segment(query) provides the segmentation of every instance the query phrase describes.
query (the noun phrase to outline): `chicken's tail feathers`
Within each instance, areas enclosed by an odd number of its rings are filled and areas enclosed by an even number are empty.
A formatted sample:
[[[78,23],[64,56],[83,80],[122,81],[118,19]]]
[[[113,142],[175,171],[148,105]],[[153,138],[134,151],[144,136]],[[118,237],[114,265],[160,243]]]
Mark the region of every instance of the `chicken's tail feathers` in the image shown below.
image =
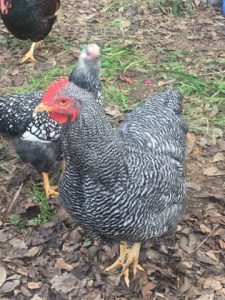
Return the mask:
[[[182,114],[183,108],[182,103],[183,97],[182,93],[178,90],[173,88],[169,88],[164,91],[157,97],[156,95],[156,97],[162,101],[164,106],[169,108],[177,114]]]

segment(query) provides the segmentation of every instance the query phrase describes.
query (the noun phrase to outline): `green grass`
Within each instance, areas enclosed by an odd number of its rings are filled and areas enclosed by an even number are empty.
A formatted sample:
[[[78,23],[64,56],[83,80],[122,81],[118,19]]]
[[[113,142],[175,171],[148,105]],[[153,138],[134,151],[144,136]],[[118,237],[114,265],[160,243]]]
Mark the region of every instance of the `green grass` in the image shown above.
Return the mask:
[[[9,222],[10,224],[15,226],[19,229],[23,229],[25,226],[25,222],[24,221],[13,217],[14,218],[10,218]]]
[[[189,13],[192,9],[192,1],[190,0],[159,0],[159,5],[161,9],[162,9],[164,13],[172,13],[175,15],[182,15],[187,12]]]
[[[151,63],[147,66],[158,80],[167,81],[172,83],[172,85],[178,87],[187,98],[189,99],[190,103],[185,112],[186,116],[190,123],[190,128],[197,131],[207,132],[210,126],[216,125],[224,128],[225,122],[225,110],[223,105],[225,96],[225,82],[223,78],[225,72],[211,69],[209,65],[218,64],[223,71],[225,64],[224,59],[219,59],[201,56],[200,54],[186,51],[177,51],[165,52],[161,51],[160,60]],[[209,118],[205,112],[203,111],[206,104],[209,104],[209,108],[218,107],[220,112],[213,118]],[[195,65],[200,65],[204,67],[204,71],[198,69]],[[190,67],[189,63],[191,59],[193,67]],[[195,125],[199,122],[199,126]]]
[[[27,80],[27,81],[23,86],[14,88],[13,92],[18,93],[32,92],[33,91],[46,89],[47,86],[52,82],[61,76],[68,76],[68,74],[72,71],[73,67],[73,65],[72,65],[65,68],[55,67],[50,69],[46,71],[41,74],[37,74],[35,71],[31,74]]]
[[[143,56],[139,56],[137,52],[133,49],[126,48],[119,45],[113,44],[109,44],[109,45],[102,49],[102,65],[101,76],[109,79],[112,80],[118,79],[118,76],[122,74],[132,68],[132,69],[136,69],[137,67],[142,66],[144,62],[144,58]]]
[[[224,70],[225,64],[225,58],[221,57],[217,58],[203,55],[189,51],[165,51],[162,49],[156,49],[158,56],[152,58],[147,54],[136,49],[122,46],[119,42],[114,44],[110,43],[105,45],[102,51],[102,60],[101,77],[105,80],[104,85],[105,100],[118,104],[122,111],[129,109],[131,103],[129,100],[132,94],[133,84],[129,85],[120,80],[120,76],[125,74],[130,71],[135,73],[136,79],[137,90],[142,88],[140,84],[147,78],[152,78],[157,81],[167,82],[181,89],[182,93],[187,97],[190,103],[186,106],[185,114],[191,129],[198,131],[208,132],[209,127],[214,125],[225,128],[225,113],[223,105],[225,94],[225,89],[224,72],[219,70]],[[56,67],[52,68],[42,73],[38,73],[35,69],[29,76],[26,83],[21,87],[13,88],[13,92],[29,92],[46,88],[54,80],[61,76],[68,76],[73,68],[73,63],[64,68]],[[199,107],[209,104],[210,108],[218,107],[219,112],[214,118],[209,118]],[[218,65],[220,69],[213,69],[213,65]],[[143,100],[140,97],[137,101]],[[69,44],[64,47],[69,47]],[[198,100],[198,105],[195,104]],[[202,66],[199,68],[195,66]]]
[[[104,93],[105,101],[113,102],[119,105],[122,111],[123,110],[127,110],[128,108],[128,102],[129,90],[127,89],[121,89],[119,88],[115,85],[107,85],[104,89]]]
[[[48,221],[54,214],[54,212],[50,207],[48,203],[48,201],[45,194],[40,188],[35,185],[32,185],[31,193],[39,204],[40,206],[40,213],[37,217],[33,219],[33,224],[36,225],[40,225]]]

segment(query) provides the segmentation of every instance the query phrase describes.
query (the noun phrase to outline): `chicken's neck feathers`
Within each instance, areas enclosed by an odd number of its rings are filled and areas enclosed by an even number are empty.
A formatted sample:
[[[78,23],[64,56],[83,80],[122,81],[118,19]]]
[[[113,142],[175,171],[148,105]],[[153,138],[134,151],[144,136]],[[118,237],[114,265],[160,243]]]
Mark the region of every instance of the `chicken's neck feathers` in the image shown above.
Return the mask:
[[[80,116],[77,122],[67,124],[63,129],[63,140],[65,157],[69,165],[73,165],[73,168],[82,173],[81,176],[85,174],[92,174],[97,179],[101,179],[104,170],[110,170],[111,174],[113,174],[110,179],[114,178],[116,181],[122,178],[126,177],[127,171],[124,157],[125,155],[125,149],[123,140],[118,131],[114,129],[106,118],[102,108],[97,103],[94,105],[86,105],[85,108],[81,108]]]

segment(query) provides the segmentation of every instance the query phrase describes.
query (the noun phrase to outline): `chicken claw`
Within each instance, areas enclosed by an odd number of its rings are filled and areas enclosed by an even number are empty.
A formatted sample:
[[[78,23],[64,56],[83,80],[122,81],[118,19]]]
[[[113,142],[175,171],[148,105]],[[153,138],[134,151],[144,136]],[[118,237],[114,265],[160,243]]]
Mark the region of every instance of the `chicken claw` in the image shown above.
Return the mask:
[[[104,270],[107,272],[111,271],[115,269],[119,266],[122,266],[122,269],[121,276],[124,276],[124,279],[128,287],[130,282],[129,277],[129,267],[132,263],[133,265],[133,274],[136,275],[137,270],[141,271],[145,270],[138,264],[138,260],[139,256],[141,243],[134,243],[132,247],[130,249],[126,242],[121,242],[120,245],[120,254],[118,259],[111,265]]]

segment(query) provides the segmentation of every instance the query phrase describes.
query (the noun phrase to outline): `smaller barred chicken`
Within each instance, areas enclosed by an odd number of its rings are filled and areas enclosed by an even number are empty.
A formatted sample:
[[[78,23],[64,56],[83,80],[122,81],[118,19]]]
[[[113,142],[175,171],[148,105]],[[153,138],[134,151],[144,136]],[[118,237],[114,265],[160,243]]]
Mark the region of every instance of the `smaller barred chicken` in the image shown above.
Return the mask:
[[[95,97],[72,82],[64,79],[53,84],[42,97],[42,101],[36,109],[38,111],[48,111],[51,118],[62,125],[61,137],[66,163],[66,168],[61,177],[59,185],[59,190],[61,198],[68,211],[83,228],[87,233],[96,238],[120,242],[120,252],[119,259],[105,270],[110,271],[118,267],[122,267],[122,273],[128,286],[129,284],[129,266],[132,266],[133,273],[143,269],[138,263],[141,242],[173,234],[176,230],[177,225],[185,203],[186,189],[184,170],[185,145],[187,128],[182,115],[182,98],[181,93],[173,89],[169,89],[151,98],[131,112],[125,120],[114,130],[106,117],[102,108],[98,105]]]
[[[35,61],[34,54],[35,47],[37,46],[38,42],[42,41],[49,33],[51,31],[52,27],[55,22],[57,17],[56,14],[60,7],[60,0],[0,0],[0,11],[2,20],[5,26],[11,34],[13,34],[16,38],[24,40],[30,39],[33,43],[30,49],[22,59],[21,62],[24,62],[28,60]]]
[[[47,198],[54,195],[58,195],[57,186],[50,186],[49,179],[48,173],[55,171],[62,159],[62,152],[60,140],[60,135],[61,125],[49,118],[48,114],[44,112],[40,114],[34,113],[34,109],[41,99],[43,91],[16,95],[0,96],[0,132],[6,134],[11,137],[17,153],[23,162],[29,163],[39,172],[43,172],[44,186]],[[100,69],[100,50],[98,46],[91,44],[84,48],[74,69],[70,75],[69,80],[77,85],[93,94],[100,106],[103,104],[102,87],[99,77]]]

